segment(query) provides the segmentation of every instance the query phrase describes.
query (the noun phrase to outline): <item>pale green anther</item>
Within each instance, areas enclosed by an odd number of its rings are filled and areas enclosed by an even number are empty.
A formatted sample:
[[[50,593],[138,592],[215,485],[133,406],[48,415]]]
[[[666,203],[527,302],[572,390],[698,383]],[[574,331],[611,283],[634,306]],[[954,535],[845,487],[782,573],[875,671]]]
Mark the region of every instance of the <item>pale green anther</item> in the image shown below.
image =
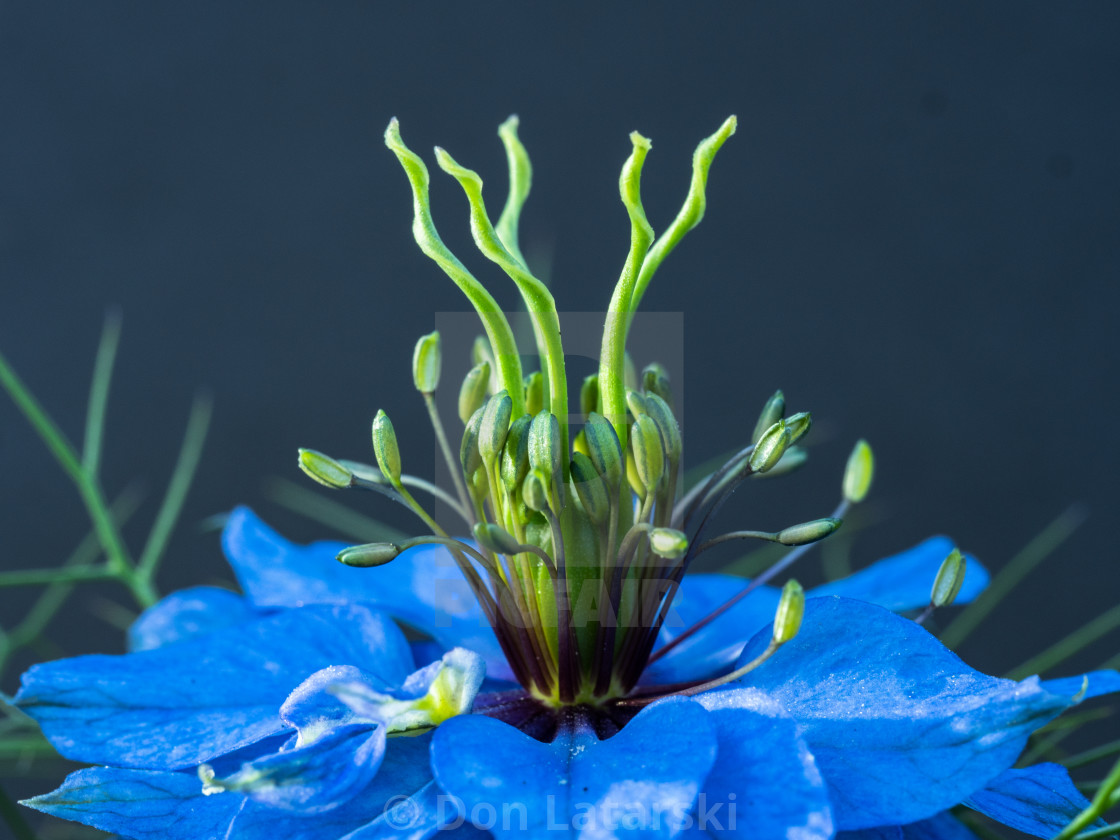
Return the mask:
[[[483,465],[481,454],[479,448],[479,437],[484,408],[478,408],[467,422],[462,439],[460,453],[460,463],[465,477],[470,480]]]
[[[492,369],[494,361],[492,347],[486,337],[482,335],[477,335],[472,343],[471,354],[472,364],[477,366],[485,362],[489,364]]]
[[[760,476],[766,478],[777,477],[791,473],[802,466],[808,460],[808,451],[801,447],[795,446],[789,446],[777,463],[768,471]]]
[[[378,465],[381,471],[395,487],[400,484],[401,464],[397,440],[393,426],[389,418],[383,410],[379,410],[372,424],[372,436],[373,446]]]
[[[631,415],[635,420],[640,416],[649,413],[646,404],[646,399],[645,395],[638,391],[633,389],[627,389],[625,395],[627,406]]]
[[[507,437],[512,411],[512,399],[504,390],[491,397],[484,408],[478,434],[478,446],[480,454],[488,469],[492,469],[495,462],[501,455]]]
[[[642,386],[645,393],[656,395],[672,406],[673,400],[669,377],[667,372],[661,364],[656,362],[648,365],[642,370]]]
[[[640,388],[640,383],[636,366],[630,354],[628,352],[624,354],[624,387],[627,389],[636,390]]]
[[[390,542],[383,542],[354,546],[344,549],[337,554],[336,559],[344,565],[363,568],[381,566],[395,559],[404,550],[399,546]]]
[[[337,489],[344,489],[350,487],[354,477],[353,473],[336,460],[315,450],[300,448],[298,461],[300,469],[315,481],[326,486]]]
[[[525,378],[524,383],[524,388],[526,408],[526,412],[533,415],[540,413],[544,407],[544,380],[541,371],[535,371]]]
[[[527,507],[534,511],[543,511],[549,508],[547,487],[549,482],[547,477],[537,470],[533,469],[526,476],[522,486],[522,496]]]
[[[500,476],[508,492],[513,493],[521,483],[529,469],[528,452],[528,431],[532,418],[528,415],[522,415],[510,425],[500,464]]]
[[[599,413],[590,413],[583,430],[589,457],[597,472],[604,477],[609,488],[616,490],[620,485],[623,476],[624,466],[620,442],[613,426]]]
[[[861,502],[866,496],[872,483],[874,472],[874,459],[872,449],[866,441],[861,439],[857,442],[848,459],[843,480],[843,496],[846,501],[853,504]]]
[[[683,442],[677,421],[667,401],[657,394],[648,394],[646,398],[646,406],[650,417],[656,422],[661,434],[667,457],[672,461],[678,461],[682,453]]]
[[[684,533],[678,530],[669,528],[655,528],[650,531],[649,538],[651,549],[658,555],[670,560],[677,560],[685,556],[688,549],[688,538]]]
[[[461,422],[467,423],[470,418],[485,402],[490,384],[491,366],[489,362],[484,360],[476,365],[469,371],[464,379],[460,389],[458,403],[458,411]]]
[[[473,526],[472,531],[476,541],[484,548],[497,554],[512,555],[520,553],[521,545],[512,535],[497,525],[486,522],[478,522]]]
[[[790,434],[790,444],[796,443],[801,438],[808,432],[812,423],[811,413],[807,412],[800,412],[789,416],[785,420],[786,426]]]
[[[954,602],[958,595],[965,579],[967,564],[966,557],[955,547],[941,564],[931,591],[931,605],[938,608],[950,605]]]
[[[596,525],[606,522],[610,512],[610,499],[605,482],[596,470],[589,457],[581,452],[574,452],[571,464],[571,477],[577,494],[586,512]]]
[[[766,401],[760,414],[751,437],[751,441],[757,441],[766,430],[783,418],[785,411],[785,400],[783,391],[778,390]]]
[[[777,534],[777,542],[789,546],[805,545],[821,540],[835,532],[842,525],[842,520],[833,518],[823,518],[788,527]]]
[[[591,413],[598,410],[599,393],[598,380],[598,374],[593,374],[586,377],[583,381],[580,392],[580,401],[581,411],[585,416]]]
[[[782,645],[793,639],[797,634],[800,628],[804,611],[805,596],[802,586],[795,580],[789,580],[783,587],[775,615],[772,642],[773,645]]]
[[[661,434],[652,418],[644,414],[638,417],[631,430],[631,436],[635,468],[639,479],[644,488],[649,492],[655,491],[664,473],[665,455],[661,439]]]
[[[754,473],[764,473],[777,464],[790,443],[791,436],[784,420],[779,420],[772,425],[757,439],[749,459],[749,465]]]
[[[555,415],[543,411],[534,416],[529,429],[528,450],[529,463],[532,470],[541,472],[549,482],[556,476],[560,475],[562,454],[559,425]]]
[[[413,374],[415,387],[423,394],[431,394],[435,392],[438,386],[441,370],[441,357],[440,336],[437,330],[421,337],[415,346],[413,360]]]

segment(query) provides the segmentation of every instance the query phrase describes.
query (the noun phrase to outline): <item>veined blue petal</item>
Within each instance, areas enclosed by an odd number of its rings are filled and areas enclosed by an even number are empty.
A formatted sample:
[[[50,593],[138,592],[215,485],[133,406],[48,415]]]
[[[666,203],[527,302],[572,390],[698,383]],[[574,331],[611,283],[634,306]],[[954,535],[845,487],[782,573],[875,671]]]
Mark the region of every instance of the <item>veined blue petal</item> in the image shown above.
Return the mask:
[[[1084,689],[1085,693],[1079,699],[1083,700],[1114,693],[1120,692],[1120,672],[1112,670],[1098,670],[1080,676],[1043,680],[1042,685],[1045,689],[1056,694],[1075,696],[1079,695]]]
[[[224,837],[226,830],[243,803],[243,797],[232,792],[206,797],[201,794],[201,783],[194,773],[157,772],[97,767],[80,770],[70,774],[56,791],[24,801],[22,804],[63,819],[80,822],[108,832],[116,832],[134,840],[197,840],[201,838]]]
[[[761,586],[710,624],[648,667],[642,678],[643,685],[667,684],[712,678],[727,671],[740,654],[746,639],[759,629],[771,624],[781,591],[773,587]],[[953,548],[953,543],[945,537],[932,537],[908,550],[878,561],[860,572],[810,591],[811,596],[838,595],[877,604],[895,611],[904,611],[923,607],[928,604],[932,585],[941,564]],[[663,646],[741,591],[750,583],[737,575],[688,575],[682,583],[658,640],[658,647]],[[990,576],[979,562],[969,555],[966,577],[955,603],[965,603],[974,599],[987,585]]]
[[[149,650],[170,643],[202,635],[259,618],[260,614],[241,596],[227,590],[210,586],[200,586],[174,592],[143,612],[128,630],[129,651]]]
[[[554,837],[559,830],[589,838],[672,838],[685,828],[700,791],[716,759],[716,737],[705,710],[699,704],[685,698],[670,698],[647,707],[613,737],[602,742],[586,725],[565,726],[550,745],[538,742],[501,721],[481,716],[461,716],[448,721],[435,731],[432,747],[432,765],[438,785],[461,802],[468,819],[499,837]]]
[[[859,601],[830,597],[808,599],[800,633],[741,682],[771,694],[796,721],[827,783],[838,829],[851,829],[916,822],[951,807],[979,789],[1013,764],[1030,733],[1069,706],[1072,698],[1047,692],[1035,677],[1020,683],[986,676],[969,668],[921,627],[882,608]],[[739,661],[744,664],[759,656],[771,641],[769,627],[749,641]]]
[[[932,585],[942,563],[956,545],[945,536],[933,536],[905,551],[880,560],[868,567],[849,576],[818,587],[810,592],[814,597],[835,595],[873,603],[897,612],[921,608],[929,604]],[[972,555],[966,555],[967,564],[965,577],[954,604],[963,604],[972,601],[987,587],[990,577],[983,565]]]
[[[224,550],[238,580],[251,601],[259,607],[290,607],[314,604],[367,603],[374,606],[438,639],[446,648],[465,647],[485,657],[489,676],[498,679],[514,679],[494,634],[469,587],[448,551],[441,546],[418,546],[407,551],[381,568],[352,568],[337,562],[336,556],[347,544],[336,542],[315,542],[303,547],[286,540],[245,507],[238,507],[230,514],[222,537]]]
[[[736,688],[698,695],[695,700],[709,710],[709,720],[714,726],[718,742],[717,760],[703,786],[693,818],[697,829],[712,837],[751,840],[827,840],[833,836],[833,823],[827,790],[813,758],[797,731],[797,726],[773,699],[753,689]]]
[[[204,790],[208,793],[227,791],[239,792],[264,805],[305,814],[322,813],[344,804],[366,788],[377,772],[384,755],[386,743],[385,726],[360,723],[338,726],[309,743],[301,740],[291,747],[244,764],[237,772],[222,778],[209,778]]]
[[[839,832],[835,835],[835,840],[977,840],[976,835],[948,812],[943,812],[929,819],[901,826],[893,825]]]
[[[74,760],[142,769],[175,769],[194,766],[288,728],[277,713],[288,694],[309,675],[334,663],[349,663],[400,682],[412,671],[411,654],[402,633],[387,616],[356,605],[289,610],[222,632],[124,656],[86,656],[37,665],[24,674],[22,686],[16,698],[18,705],[39,722],[45,735],[62,754]]]
[[[1043,838],[1050,838],[1059,832],[1076,816],[1089,805],[1089,801],[1077,790],[1064,767],[1050,762],[1019,769],[1008,769],[993,780],[983,789],[971,795],[964,804],[1015,830]],[[1097,820],[1093,825],[1104,826],[1104,820]]]
[[[337,808],[318,814],[299,814],[270,807],[250,800],[236,817],[226,840],[335,840],[375,821],[388,808],[417,792],[432,780],[429,766],[430,734],[413,737],[389,738],[379,772],[366,788]]]
[[[433,780],[410,797],[394,797],[379,816],[369,824],[345,836],[342,840],[425,840],[438,833],[439,838],[452,838],[456,840],[481,840],[492,836],[488,833],[472,826],[459,811],[452,797],[443,793]]]

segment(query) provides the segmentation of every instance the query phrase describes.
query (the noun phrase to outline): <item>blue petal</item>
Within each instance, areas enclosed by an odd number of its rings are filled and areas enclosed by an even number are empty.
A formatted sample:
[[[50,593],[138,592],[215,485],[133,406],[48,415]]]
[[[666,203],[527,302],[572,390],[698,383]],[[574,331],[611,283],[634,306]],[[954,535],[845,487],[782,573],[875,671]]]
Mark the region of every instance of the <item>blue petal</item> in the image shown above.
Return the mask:
[[[843,831],[836,834],[836,840],[978,840],[973,833],[948,812],[943,812],[929,819],[902,826],[893,825],[849,831]]]
[[[445,792],[461,801],[469,820],[499,837],[553,837],[557,829],[602,838],[671,838],[683,829],[716,757],[716,738],[706,712],[699,704],[685,698],[670,698],[647,707],[614,737],[601,742],[586,725],[566,725],[551,744],[542,744],[499,720],[480,716],[460,716],[447,721],[434,733],[431,764],[437,781]]]
[[[1075,696],[1079,695],[1084,690],[1086,694],[1079,696],[1080,701],[1108,694],[1120,692],[1120,672],[1112,670],[1097,670],[1081,676],[1054,679],[1042,681],[1042,687],[1056,694]]]
[[[60,818],[80,822],[108,832],[116,832],[134,840],[197,840],[201,838],[224,837],[226,830],[242,804],[244,798],[232,792],[203,797],[200,782],[194,773],[155,772],[98,767],[79,770],[69,775],[57,791],[22,802],[28,806]]]
[[[771,622],[780,596],[779,590],[764,585],[753,592],[712,623],[647,668],[641,683],[651,685],[707,679],[726,671],[739,655],[746,638]],[[941,564],[954,546],[947,537],[932,537],[908,550],[878,561],[864,570],[811,591],[812,596],[838,595],[877,604],[895,611],[917,609],[928,604],[932,584]],[[750,581],[740,577],[725,575],[693,575],[685,578],[658,640],[659,648],[743,590]],[[988,572],[974,557],[968,556],[967,574],[955,603],[962,604],[971,601],[986,587],[989,580]]]
[[[894,611],[904,611],[925,607],[929,602],[932,585],[942,563],[956,545],[945,536],[935,536],[927,539],[910,549],[883,559],[866,568],[847,577],[824,585],[813,590],[813,596],[841,596],[874,603]],[[986,587],[990,579],[988,572],[974,556],[966,555],[967,564],[965,578],[954,604],[963,604],[974,600]]]
[[[224,629],[260,617],[259,613],[241,596],[224,589],[208,586],[200,586],[174,592],[143,612],[128,630],[128,646],[131,651],[153,649],[166,644]]]
[[[270,807],[250,800],[235,819],[227,840],[336,840],[377,820],[384,811],[423,788],[432,778],[429,766],[430,735],[389,739],[380,769],[367,788],[337,808],[320,814],[302,815]]]
[[[1090,803],[1075,787],[1064,767],[1049,762],[1025,768],[1005,770],[982,790],[971,795],[964,804],[1015,830],[1044,838],[1050,838],[1058,833]],[[1104,826],[1104,820],[1097,820],[1093,825]]]
[[[1019,683],[986,676],[966,666],[923,628],[880,607],[857,601],[832,597],[808,599],[801,633],[741,681],[771,694],[801,726],[801,733],[827,782],[838,829],[852,829],[917,822],[959,803],[1012,765],[1030,733],[1069,706],[1073,699],[1046,691],[1035,678]],[[769,628],[750,640],[739,662],[745,664],[761,654],[771,641]]]
[[[80,761],[145,769],[172,769],[191,767],[286,729],[277,712],[291,690],[311,674],[334,663],[350,663],[399,683],[412,671],[411,654],[402,633],[388,617],[356,605],[345,607],[314,607],[287,611],[222,632],[152,650],[121,656],[87,656],[37,665],[25,673],[16,703],[39,722],[46,736],[64,756]]]
[[[797,726],[772,698],[752,689],[738,688],[696,696],[696,700],[709,710],[709,720],[714,726],[718,742],[717,760],[702,789],[694,818],[697,828],[713,837],[752,840],[784,840],[795,837],[799,840],[827,840],[833,835],[833,821],[826,787],[811,754],[797,732]]]
[[[345,836],[342,840],[425,840],[438,832],[441,838],[454,838],[458,840],[481,840],[492,835],[467,823],[451,797],[441,792],[433,780],[410,797],[395,797],[380,815],[369,824]]]
[[[377,772],[385,752],[386,736],[384,726],[361,723],[338,726],[310,743],[297,742],[294,747],[246,763],[235,773],[214,782],[207,790],[229,790],[244,793],[257,802],[273,807],[305,814],[319,813],[333,809],[348,802],[367,787]]]
[[[385,566],[376,568],[352,568],[336,562],[335,555],[347,545],[339,542],[315,542],[303,547],[290,542],[271,529],[249,509],[241,506],[230,513],[223,535],[223,547],[237,578],[250,600],[259,607],[292,607],[306,604],[363,603],[373,605],[433,636],[447,648],[461,646],[484,656],[490,676],[497,679],[514,679],[501,649],[473,594],[450,554],[442,546],[420,546],[409,550]]]

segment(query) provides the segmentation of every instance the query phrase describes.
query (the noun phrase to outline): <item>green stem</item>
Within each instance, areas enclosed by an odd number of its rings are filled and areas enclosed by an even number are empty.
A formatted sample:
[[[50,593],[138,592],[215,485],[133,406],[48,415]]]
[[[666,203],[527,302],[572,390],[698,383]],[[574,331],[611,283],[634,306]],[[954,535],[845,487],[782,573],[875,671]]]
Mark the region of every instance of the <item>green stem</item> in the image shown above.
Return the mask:
[[[480,317],[494,353],[498,377],[513,401],[513,416],[517,417],[525,413],[521,363],[513,333],[501,309],[493,297],[446,246],[438,234],[430,211],[428,170],[422,160],[405,145],[400,135],[398,122],[394,117],[385,133],[385,143],[394,152],[405,171],[413,192],[414,204],[413,234],[421,250],[441,268],[463,291]]]
[[[83,468],[88,475],[98,474],[103,437],[104,422],[114,363],[121,333],[121,317],[119,311],[111,310],[106,316],[96,356],[88,403],[82,459]]]
[[[33,569],[6,571],[0,572],[0,587],[45,585],[57,583],[73,583],[85,581],[96,581],[117,579],[121,576],[116,572],[108,568],[107,564],[100,564],[56,569]]]
[[[460,504],[460,512],[469,527],[473,525],[474,521],[471,515],[471,501],[458,463],[451,450],[433,395],[429,393],[423,393],[423,397],[437,441],[455,486]]]
[[[1111,837],[1120,833],[1120,822],[1117,822],[1076,835],[1075,840],[1098,840],[1101,838]]]
[[[1117,762],[1094,795],[1090,804],[1057,835],[1053,840],[1069,840],[1090,825],[1113,805],[1113,794],[1120,786],[1120,762]]]

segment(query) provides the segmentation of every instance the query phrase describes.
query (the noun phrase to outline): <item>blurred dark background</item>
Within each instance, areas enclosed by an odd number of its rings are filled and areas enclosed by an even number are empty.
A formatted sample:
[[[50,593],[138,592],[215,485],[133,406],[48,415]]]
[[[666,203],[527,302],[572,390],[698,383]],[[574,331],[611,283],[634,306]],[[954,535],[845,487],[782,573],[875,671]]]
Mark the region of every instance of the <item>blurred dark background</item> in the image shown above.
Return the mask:
[[[208,387],[217,406],[202,465],[160,580],[163,589],[228,579],[215,534],[198,527],[206,517],[248,502],[290,536],[311,540],[325,529],[269,500],[266,478],[302,479],[294,465],[297,445],[368,459],[368,421],[379,406],[394,417],[409,468],[428,475],[434,450],[409,371],[413,341],[435,327],[435,313],[467,309],[457,290],[413,245],[409,188],[380,135],[395,114],[407,141],[429,161],[435,143],[484,175],[492,213],[500,209],[507,177],[496,125],[515,111],[536,168],[521,239],[531,262],[548,274],[561,311],[604,309],[629,242],[616,179],[635,128],[655,142],[644,175],[645,209],[660,232],[683,199],[693,146],[734,112],[740,129],[714,162],[706,220],[669,259],[646,296],[645,309],[684,313],[685,440],[692,465],[745,442],[763,400],[777,387],[816,417],[810,466],[783,485],[750,486],[727,516],[728,526],[774,528],[831,511],[848,449],[862,435],[874,445],[880,471],[851,556],[857,566],[942,531],[997,569],[1071,503],[1083,505],[1087,521],[962,649],[975,666],[999,674],[1115,603],[1120,576],[1115,545],[1118,449],[1107,425],[1117,401],[1120,6],[1103,3],[476,4],[340,3],[328,5],[269,3],[0,3],[0,348],[73,440],[80,441],[89,373],[106,306],[120,306],[125,327],[109,413],[103,484],[111,495],[140,478],[150,495],[127,532],[138,547],[172,466],[193,391]],[[0,569],[58,564],[88,529],[78,497],[6,396],[0,400]],[[61,653],[120,649],[119,606],[135,608],[118,588],[80,590],[49,637]],[[513,307],[510,283],[472,250],[460,188],[436,169],[432,187],[435,218],[447,243]],[[0,624],[11,625],[27,601],[27,592],[0,594]],[[1074,663],[1092,668],[1120,648],[1114,635]],[[412,524],[374,497],[358,505],[401,526]]]

